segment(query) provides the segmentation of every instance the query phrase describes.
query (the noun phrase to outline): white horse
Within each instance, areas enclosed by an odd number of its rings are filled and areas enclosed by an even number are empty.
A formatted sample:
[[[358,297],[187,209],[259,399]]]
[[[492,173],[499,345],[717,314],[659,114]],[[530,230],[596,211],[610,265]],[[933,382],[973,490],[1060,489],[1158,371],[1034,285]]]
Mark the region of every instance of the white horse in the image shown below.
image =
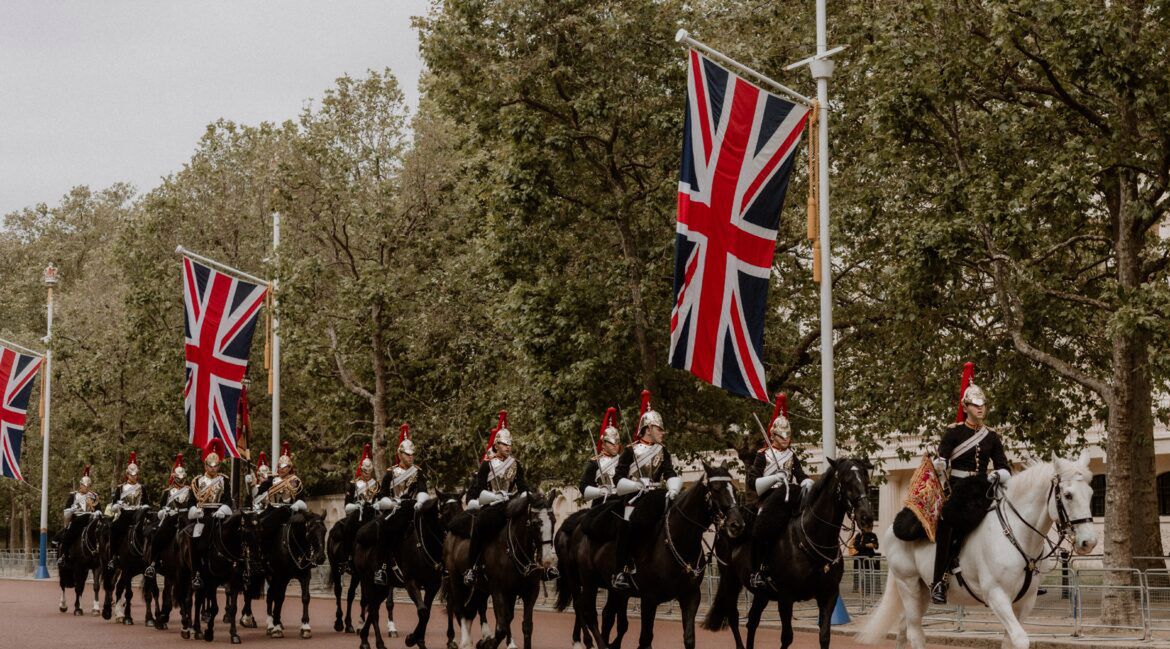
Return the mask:
[[[1047,536],[1055,522],[1062,538],[1073,535],[1073,551],[1079,554],[1091,553],[1097,542],[1090,509],[1092,493],[1088,454],[1083,452],[1078,460],[1060,459],[1036,464],[1009,480],[997,505],[967,538],[959,555],[959,566],[967,589],[953,583],[949,590],[952,602],[971,606],[987,603],[1006,629],[1003,645],[1006,649],[1027,649],[1030,638],[1019,621],[1033,609],[1041,576],[1028,570],[1038,571],[1042,562],[1050,568],[1055,547]],[[900,619],[897,647],[904,648],[907,638],[914,649],[923,649],[927,644],[921,621],[929,603],[929,587],[935,556],[935,545],[925,540],[909,542],[896,538],[891,527],[885,534],[889,571],[884,596],[857,639],[866,644],[881,642]],[[1005,534],[1005,523],[1012,533]]]

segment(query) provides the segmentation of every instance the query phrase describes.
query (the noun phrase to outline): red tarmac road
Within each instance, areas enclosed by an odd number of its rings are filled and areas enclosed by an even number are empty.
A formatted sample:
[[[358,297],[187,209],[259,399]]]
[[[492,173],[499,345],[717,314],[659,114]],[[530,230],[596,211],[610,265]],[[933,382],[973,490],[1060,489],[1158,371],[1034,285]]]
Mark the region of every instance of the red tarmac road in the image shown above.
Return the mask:
[[[136,593],[133,611],[136,625],[130,626],[119,625],[89,615],[92,591],[88,588],[81,601],[85,617],[72,616],[72,590],[68,594],[69,612],[62,614],[57,609],[60,593],[55,581],[0,580],[0,647],[17,649],[120,649],[128,647],[166,647],[194,649],[204,641],[185,641],[180,637],[177,614],[173,614],[169,630],[161,631],[143,626],[140,594]],[[285,601],[285,639],[269,639],[264,634],[263,601],[255,601],[260,629],[239,629],[243,645],[265,646],[280,642],[283,646],[328,649],[358,649],[358,637],[333,632],[334,606],[332,600],[314,597],[310,605],[313,638],[306,640],[299,639],[300,602],[298,597]],[[533,649],[571,649],[572,618],[567,614],[536,611]],[[680,622],[674,619],[660,619],[655,627],[654,646],[663,649],[682,647],[682,630]],[[441,603],[437,603],[427,632],[426,645],[432,649],[446,648],[446,615]],[[386,640],[391,649],[404,648],[403,638],[417,620],[413,608],[399,603],[394,611],[401,637]],[[698,630],[697,645],[700,649],[730,649],[734,647],[733,637],[726,631],[716,633]],[[766,649],[779,648],[779,630],[762,627],[757,636],[757,646]],[[819,647],[815,634],[798,632],[793,646],[800,649]],[[831,645],[836,649],[854,649],[861,646],[846,637],[834,636]],[[635,647],[640,623],[633,617],[624,647]],[[216,623],[215,644],[228,644],[227,626]],[[513,625],[514,634],[519,635],[520,628],[518,619]],[[478,629],[474,629],[472,638],[478,641]]]

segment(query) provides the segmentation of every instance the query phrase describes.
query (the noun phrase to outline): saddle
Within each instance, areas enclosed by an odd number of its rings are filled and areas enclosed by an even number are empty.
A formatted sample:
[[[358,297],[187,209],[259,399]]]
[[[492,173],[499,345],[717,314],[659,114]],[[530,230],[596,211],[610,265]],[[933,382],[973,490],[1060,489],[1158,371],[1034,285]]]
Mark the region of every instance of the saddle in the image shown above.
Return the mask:
[[[470,539],[474,523],[478,516],[480,510],[469,510],[461,512],[453,517],[447,526],[448,532],[465,539]]]
[[[974,475],[966,478],[953,480],[951,484],[951,495],[941,507],[941,517],[951,526],[952,542],[955,546],[956,557],[964,539],[977,528],[990,511],[994,509],[994,498],[991,484],[985,475]],[[905,541],[914,541],[928,538],[927,531],[913,510],[907,507],[903,509],[896,515],[893,526],[895,537]]]
[[[590,539],[598,543],[607,543],[617,539],[624,521],[624,508],[626,503],[624,499],[615,499],[595,508],[590,509],[582,518],[579,525]]]

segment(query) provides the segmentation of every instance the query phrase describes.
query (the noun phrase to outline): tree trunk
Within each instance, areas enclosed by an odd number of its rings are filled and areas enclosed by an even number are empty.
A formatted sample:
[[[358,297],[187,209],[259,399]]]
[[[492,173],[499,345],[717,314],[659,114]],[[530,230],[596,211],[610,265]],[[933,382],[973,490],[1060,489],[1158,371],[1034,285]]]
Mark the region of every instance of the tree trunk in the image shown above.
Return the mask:
[[[9,526],[8,543],[7,548],[14,551],[17,547],[18,515],[18,507],[17,496],[14,494],[12,498],[9,522]]]
[[[31,529],[29,508],[26,506],[22,508],[24,546],[24,550],[27,555],[33,551],[33,546]]]
[[[1156,494],[1156,470],[1153,437],[1152,392],[1149,359],[1149,332],[1139,328],[1122,332],[1114,338],[1112,353],[1112,376],[1113,400],[1108,406],[1106,449],[1108,465],[1105,522],[1104,567],[1109,570],[1104,579],[1106,589],[1102,604],[1102,618],[1106,624],[1131,625],[1140,623],[1141,616],[1134,575],[1123,570],[1163,567],[1162,562],[1135,561],[1134,557],[1159,557],[1162,551]],[[1120,289],[1124,300],[1140,288],[1142,234],[1137,226],[1136,181],[1128,172],[1123,172],[1118,184],[1117,221],[1118,227],[1116,248]]]
[[[657,392],[656,371],[658,365],[654,349],[649,340],[648,333],[649,327],[642,292],[642,263],[637,254],[634,236],[623,215],[617,218],[623,256],[627,272],[627,282],[633,307],[635,336],[639,351],[642,385],[653,392]]]
[[[372,401],[374,424],[372,447],[375,475],[381,475],[387,465],[385,460],[387,417],[385,400],[386,390],[386,357],[383,345],[382,316],[382,306],[376,303],[371,308],[371,358],[374,377],[374,385]]]

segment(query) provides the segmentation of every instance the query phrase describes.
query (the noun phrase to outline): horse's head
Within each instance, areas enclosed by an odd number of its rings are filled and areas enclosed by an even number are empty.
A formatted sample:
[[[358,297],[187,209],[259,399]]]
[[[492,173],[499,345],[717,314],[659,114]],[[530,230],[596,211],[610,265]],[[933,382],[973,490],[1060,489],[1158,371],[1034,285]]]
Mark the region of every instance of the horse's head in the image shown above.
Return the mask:
[[[463,511],[463,506],[459,494],[453,494],[439,491],[435,499],[438,503],[438,514],[440,522],[445,526],[457,515]]]
[[[557,560],[554,544],[554,534],[556,523],[556,518],[552,506],[559,494],[558,492],[554,491],[546,494],[535,493],[529,495],[529,532],[534,540],[538,541],[540,545],[539,557],[542,567],[547,570],[556,566]]]
[[[704,475],[701,481],[707,491],[707,498],[708,508],[718,527],[726,526],[727,534],[733,538],[737,537],[744,531],[745,523],[741,512],[737,505],[737,498],[728,464],[713,466],[703,462]]]
[[[1091,505],[1092,489],[1091,485],[1092,475],[1089,465],[1089,456],[1087,451],[1082,451],[1078,459],[1066,459],[1057,457],[1053,459],[1054,475],[1052,482],[1052,495],[1048,503],[1050,517],[1056,521],[1058,530],[1062,535],[1073,534],[1073,551],[1078,554],[1088,554],[1094,549],[1097,543],[1096,531],[1092,521]]]
[[[323,565],[325,558],[325,551],[326,527],[323,515],[312,512],[304,512],[305,526],[305,537],[310,550],[309,557],[314,565]]]
[[[868,460],[845,458],[838,459],[828,458],[828,462],[836,474],[836,495],[850,511],[850,515],[856,525],[866,527],[873,525],[874,521],[874,513],[868,497],[869,487],[869,471],[873,468]]]

